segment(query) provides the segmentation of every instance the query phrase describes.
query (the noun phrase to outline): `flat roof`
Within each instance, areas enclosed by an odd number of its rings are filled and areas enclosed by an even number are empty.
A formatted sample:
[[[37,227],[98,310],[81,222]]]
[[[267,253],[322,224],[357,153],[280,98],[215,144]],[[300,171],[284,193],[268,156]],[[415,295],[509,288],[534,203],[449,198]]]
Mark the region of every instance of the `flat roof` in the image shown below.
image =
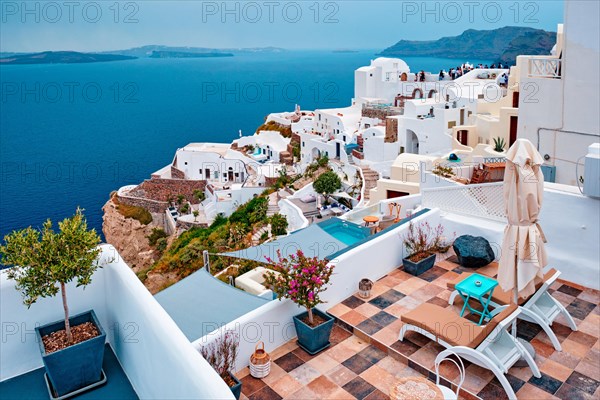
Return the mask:
[[[258,297],[226,284],[214,277],[203,268],[157,294],[154,297],[167,312],[190,341],[196,340],[226,324],[269,302],[269,300]]]
[[[179,150],[185,151],[196,152],[211,152],[219,154],[224,157],[229,149],[230,149],[231,145],[226,143],[190,143]]]

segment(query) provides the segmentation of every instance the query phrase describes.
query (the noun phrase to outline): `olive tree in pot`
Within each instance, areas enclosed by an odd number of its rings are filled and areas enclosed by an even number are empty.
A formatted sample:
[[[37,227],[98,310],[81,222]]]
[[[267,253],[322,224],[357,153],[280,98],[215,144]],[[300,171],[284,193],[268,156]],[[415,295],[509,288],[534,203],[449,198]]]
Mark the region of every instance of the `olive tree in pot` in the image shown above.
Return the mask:
[[[293,317],[298,339],[298,345],[310,354],[316,354],[330,345],[329,339],[334,321],[333,317],[316,309],[318,305],[324,303],[320,298],[320,293],[326,290],[333,272],[333,266],[330,266],[326,260],[321,260],[315,257],[306,257],[302,251],[298,250],[296,254],[284,259],[278,250],[278,261],[275,262],[269,258],[266,259],[274,265],[273,269],[277,274],[270,271],[265,274],[265,284],[273,288],[279,299],[286,298],[290,299],[299,306],[304,307],[306,311]]]
[[[235,376],[232,371],[235,367],[239,346],[239,336],[233,330],[226,330],[223,335],[208,345],[202,347],[200,351],[202,355],[205,359],[219,375],[230,388],[236,399],[240,398],[242,384]]]
[[[17,290],[22,291],[24,303],[28,308],[40,298],[52,297],[61,292],[65,319],[35,328],[46,372],[48,382],[57,398],[92,386],[102,380],[102,365],[106,335],[93,310],[73,316],[69,315],[66,286],[70,282],[76,280],[78,286],[85,286],[91,283],[92,276],[99,266],[98,261],[100,236],[93,230],[88,230],[86,220],[81,209],[77,209],[76,214],[58,223],[59,231],[55,232],[51,221],[47,219],[41,230],[30,228],[12,232],[4,238],[5,243],[0,248],[2,263],[12,267],[7,270],[7,278],[15,280]]]
[[[443,236],[444,228],[441,224],[434,228],[427,222],[414,224],[411,220],[408,228],[408,232],[403,236],[403,243],[409,255],[403,259],[404,270],[408,273],[417,276],[432,268],[435,263],[437,252],[443,252],[448,250],[449,246],[446,242]]]

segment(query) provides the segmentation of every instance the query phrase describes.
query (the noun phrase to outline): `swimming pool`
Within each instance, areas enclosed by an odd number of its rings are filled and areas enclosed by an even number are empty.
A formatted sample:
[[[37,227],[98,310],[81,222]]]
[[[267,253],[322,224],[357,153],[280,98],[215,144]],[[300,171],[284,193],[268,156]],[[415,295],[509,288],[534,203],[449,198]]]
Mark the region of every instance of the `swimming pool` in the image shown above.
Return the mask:
[[[252,155],[257,156],[261,155],[262,153],[262,151],[258,146],[254,151]]]
[[[368,237],[370,234],[369,228],[362,227],[350,222],[336,218],[332,218],[319,224],[319,227],[332,236],[341,242],[347,245],[351,245]]]

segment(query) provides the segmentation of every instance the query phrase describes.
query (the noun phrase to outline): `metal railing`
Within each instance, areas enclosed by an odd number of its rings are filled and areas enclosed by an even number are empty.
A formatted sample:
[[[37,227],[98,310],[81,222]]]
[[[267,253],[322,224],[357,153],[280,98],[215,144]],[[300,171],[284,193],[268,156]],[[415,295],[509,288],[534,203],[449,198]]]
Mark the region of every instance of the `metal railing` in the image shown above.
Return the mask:
[[[529,60],[529,77],[546,78],[561,78],[561,59],[553,57],[530,57]]]
[[[450,187],[422,189],[421,194],[423,207],[432,208],[436,207],[444,211],[470,216],[479,217],[502,222],[506,222],[506,217],[503,194],[503,182],[490,183]]]

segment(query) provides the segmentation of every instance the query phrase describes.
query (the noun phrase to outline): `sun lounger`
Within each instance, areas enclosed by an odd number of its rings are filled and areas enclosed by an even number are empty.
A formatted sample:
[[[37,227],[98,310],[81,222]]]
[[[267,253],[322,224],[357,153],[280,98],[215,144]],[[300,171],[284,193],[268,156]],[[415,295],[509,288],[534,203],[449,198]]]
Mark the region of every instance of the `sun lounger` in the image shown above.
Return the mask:
[[[536,292],[531,296],[527,298],[519,298],[519,304],[522,308],[519,318],[540,325],[551,341],[554,347],[558,351],[562,350],[560,342],[550,327],[558,315],[563,314],[572,330],[576,331],[577,327],[572,317],[561,303],[555,299],[548,293],[548,288],[557,280],[561,273],[553,268],[545,274],[543,280],[536,281]],[[494,291],[489,306],[496,307],[512,303],[514,296],[512,292],[506,292],[497,287]],[[449,304],[453,304],[458,293],[455,289],[455,284],[469,276],[469,273],[463,273],[453,281],[446,283],[449,289],[454,290],[449,299]]]
[[[531,356],[522,345],[512,336],[508,333],[507,329],[521,311],[516,305],[501,306],[492,311],[492,319],[485,325],[480,326],[448,309],[429,303],[424,303],[400,317],[404,324],[399,335],[399,341],[403,340],[407,331],[415,331],[451,350],[460,357],[489,370],[493,372],[510,398],[517,398],[505,375],[508,371],[519,359],[524,358],[536,377],[541,377],[539,369]]]

